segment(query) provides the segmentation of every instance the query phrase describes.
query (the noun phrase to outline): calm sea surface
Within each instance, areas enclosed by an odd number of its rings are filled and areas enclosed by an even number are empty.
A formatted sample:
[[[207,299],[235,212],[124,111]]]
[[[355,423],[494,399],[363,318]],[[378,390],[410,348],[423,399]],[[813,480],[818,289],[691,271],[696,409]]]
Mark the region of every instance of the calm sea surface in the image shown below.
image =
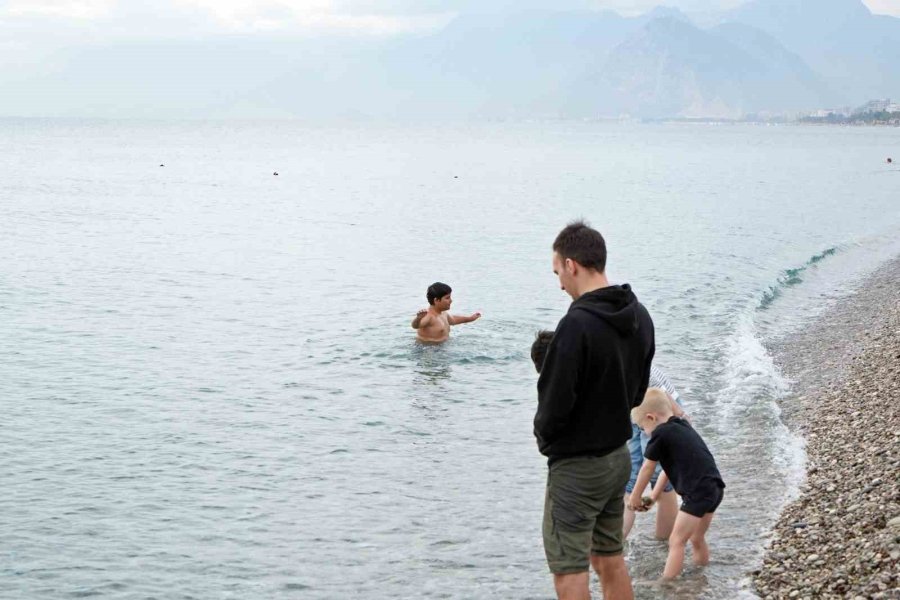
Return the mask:
[[[554,326],[569,304],[550,270],[550,243],[567,220],[584,216],[608,237],[610,279],[631,283],[657,323],[658,356],[719,462],[729,490],[711,530],[712,565],[661,591],[646,583],[661,573],[666,546],[651,539],[651,517],[641,515],[626,554],[641,598],[747,597],[746,574],[756,566],[768,527],[802,479],[803,445],[781,423],[775,401],[789,391],[765,346],[798,330],[900,248],[900,170],[885,163],[886,156],[900,157],[900,129],[680,125],[522,124],[315,127],[294,123],[144,123],[1,120],[0,140],[0,598],[550,598],[554,595],[542,552],[540,525],[546,468],[532,437],[536,377],[527,354],[535,330]],[[435,279],[453,285],[456,312],[484,311],[482,321],[456,328],[444,347],[417,347],[409,322]]]

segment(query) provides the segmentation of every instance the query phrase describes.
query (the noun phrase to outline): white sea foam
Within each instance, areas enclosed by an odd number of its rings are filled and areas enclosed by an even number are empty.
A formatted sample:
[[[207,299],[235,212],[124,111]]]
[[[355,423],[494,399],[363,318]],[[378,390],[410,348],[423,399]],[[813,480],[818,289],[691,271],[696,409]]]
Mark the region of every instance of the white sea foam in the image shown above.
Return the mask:
[[[743,436],[751,439],[761,435],[769,438],[768,447],[774,473],[784,478],[785,502],[796,496],[805,473],[805,443],[803,438],[789,430],[781,418],[782,411],[779,404],[790,392],[791,386],[764,345],[754,320],[756,310],[749,308],[737,318],[733,335],[728,340],[726,346],[726,359],[722,376],[723,385],[718,394],[716,426],[723,436],[734,435],[736,427]]]
[[[722,391],[726,393],[740,394],[742,389],[769,389],[778,399],[789,390],[789,384],[775,364],[773,358],[759,338],[753,318],[754,311],[748,309],[738,317],[733,336],[728,340],[724,376],[727,385]]]

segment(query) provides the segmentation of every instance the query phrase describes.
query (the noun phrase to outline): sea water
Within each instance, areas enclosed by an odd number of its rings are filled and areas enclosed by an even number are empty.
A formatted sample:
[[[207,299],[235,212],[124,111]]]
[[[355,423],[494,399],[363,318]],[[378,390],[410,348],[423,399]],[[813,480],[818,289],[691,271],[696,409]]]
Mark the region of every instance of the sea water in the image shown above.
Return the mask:
[[[0,598],[551,598],[554,593],[543,555],[540,528],[546,467],[532,437],[536,377],[527,352],[537,329],[553,328],[570,303],[551,271],[551,242],[569,220],[584,217],[607,237],[611,281],[631,283],[657,325],[657,364],[667,372],[716,458],[729,488],[709,534],[713,563],[663,590],[648,584],[662,571],[666,546],[652,539],[652,516],[641,515],[625,552],[640,598],[748,598],[747,573],[758,566],[769,526],[803,479],[803,443],[782,424],[777,403],[791,388],[767,350],[860,284],[865,274],[900,251],[900,171],[884,159],[900,153],[900,129],[688,124],[500,123],[427,125],[3,120],[0,124],[0,514]],[[425,288],[437,279],[453,285],[454,313],[484,312],[481,321],[456,328],[443,347],[418,346],[409,322],[425,304]]]

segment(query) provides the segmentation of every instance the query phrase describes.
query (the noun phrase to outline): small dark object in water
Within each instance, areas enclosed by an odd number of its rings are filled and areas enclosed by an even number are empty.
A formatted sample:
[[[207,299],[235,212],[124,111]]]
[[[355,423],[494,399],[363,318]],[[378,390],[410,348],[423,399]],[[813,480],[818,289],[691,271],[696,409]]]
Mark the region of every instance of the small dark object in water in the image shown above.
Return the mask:
[[[162,167],[166,166],[163,164],[158,165],[161,167]]]
[[[274,172],[273,173],[274,176],[278,176],[280,174],[276,171]]]
[[[459,177],[455,175],[454,178],[458,178]]]
[[[893,162],[891,157],[888,157],[887,159],[887,163],[890,164]]]

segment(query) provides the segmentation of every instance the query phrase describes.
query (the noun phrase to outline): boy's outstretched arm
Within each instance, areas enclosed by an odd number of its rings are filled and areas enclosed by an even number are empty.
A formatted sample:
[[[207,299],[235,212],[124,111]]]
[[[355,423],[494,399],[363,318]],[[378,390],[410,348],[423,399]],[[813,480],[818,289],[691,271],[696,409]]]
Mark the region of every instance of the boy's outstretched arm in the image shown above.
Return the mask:
[[[417,329],[422,326],[427,325],[430,321],[432,317],[428,313],[428,309],[423,309],[418,311],[416,315],[411,324],[412,329]]]
[[[657,461],[645,459],[640,470],[634,487],[630,497],[627,503],[631,510],[642,511],[649,507],[644,507],[642,500],[642,495],[649,482],[656,467]]]
[[[457,315],[449,315],[448,318],[450,325],[454,325],[467,323],[472,322],[478,319],[482,316],[480,312],[476,312],[471,315],[467,316]]]

